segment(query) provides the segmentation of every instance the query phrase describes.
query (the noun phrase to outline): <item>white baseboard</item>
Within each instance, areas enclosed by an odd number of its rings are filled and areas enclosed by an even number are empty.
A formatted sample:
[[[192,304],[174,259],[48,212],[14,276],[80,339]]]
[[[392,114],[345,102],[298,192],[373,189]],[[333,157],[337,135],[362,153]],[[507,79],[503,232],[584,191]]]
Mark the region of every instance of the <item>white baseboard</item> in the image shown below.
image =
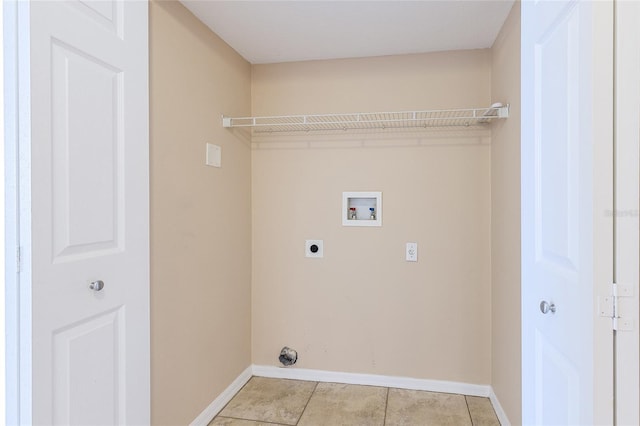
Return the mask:
[[[190,423],[190,426],[207,426],[211,420],[215,417],[249,380],[252,376],[252,366],[249,366],[216,398],[213,401],[197,418]]]
[[[492,388],[489,397],[492,404],[495,412],[501,425],[502,426],[512,426],[506,414]]]
[[[478,385],[465,383],[391,376],[336,372],[330,371],[253,365],[253,375],[262,377],[279,378],[314,381],[377,386],[448,393],[462,394],[473,396],[489,397],[492,391],[490,385]]]
[[[459,394],[473,396],[488,397],[502,426],[511,426],[511,425],[491,386],[465,383],[392,376],[337,372],[332,371],[252,365],[246,369],[192,422],[189,426],[206,426],[225,406],[248,381],[252,376],[323,382],[327,382],[376,386]]]

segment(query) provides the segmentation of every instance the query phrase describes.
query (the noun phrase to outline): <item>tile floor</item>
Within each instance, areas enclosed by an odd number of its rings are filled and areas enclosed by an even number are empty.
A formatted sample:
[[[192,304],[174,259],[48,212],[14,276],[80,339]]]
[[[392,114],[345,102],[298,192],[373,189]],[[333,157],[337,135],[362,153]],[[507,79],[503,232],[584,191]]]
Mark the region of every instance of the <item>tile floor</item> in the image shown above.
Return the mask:
[[[312,426],[354,426],[439,425],[500,426],[499,422],[488,398],[391,388],[256,377],[252,377],[248,382],[208,426],[267,426],[271,425]]]

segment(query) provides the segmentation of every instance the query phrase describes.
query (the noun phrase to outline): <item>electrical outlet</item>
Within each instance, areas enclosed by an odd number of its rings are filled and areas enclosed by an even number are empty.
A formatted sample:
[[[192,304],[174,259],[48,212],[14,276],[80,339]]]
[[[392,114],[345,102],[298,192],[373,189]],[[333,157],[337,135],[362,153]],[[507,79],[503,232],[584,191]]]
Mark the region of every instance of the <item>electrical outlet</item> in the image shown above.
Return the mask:
[[[305,240],[305,256],[311,258],[323,258],[323,240]]]
[[[409,242],[411,243],[406,243],[406,258],[405,256],[406,261],[415,262],[417,262],[418,258],[418,244],[413,242]]]

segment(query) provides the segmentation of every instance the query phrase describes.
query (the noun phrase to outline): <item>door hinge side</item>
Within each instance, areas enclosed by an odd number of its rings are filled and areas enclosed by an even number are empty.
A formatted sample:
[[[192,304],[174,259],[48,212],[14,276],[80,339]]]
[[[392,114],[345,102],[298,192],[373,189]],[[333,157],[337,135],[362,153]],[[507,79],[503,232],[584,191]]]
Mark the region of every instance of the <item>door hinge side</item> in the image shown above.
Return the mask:
[[[633,288],[630,286],[616,283],[612,283],[612,295],[604,298],[605,303],[600,308],[600,316],[609,317],[612,319],[612,328],[616,331],[633,331],[635,326],[633,318],[625,318],[625,310],[622,305],[621,299],[631,297],[633,296]]]

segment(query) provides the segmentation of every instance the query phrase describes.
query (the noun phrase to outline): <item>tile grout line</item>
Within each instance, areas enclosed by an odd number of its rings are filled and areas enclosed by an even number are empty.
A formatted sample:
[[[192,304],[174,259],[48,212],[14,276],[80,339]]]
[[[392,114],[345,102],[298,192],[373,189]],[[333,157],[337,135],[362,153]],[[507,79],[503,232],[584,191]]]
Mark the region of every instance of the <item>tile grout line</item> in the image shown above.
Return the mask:
[[[215,416],[209,423],[213,422],[216,418],[221,417],[227,417],[225,416],[221,416],[221,414],[233,400],[249,383],[254,376],[252,375],[247,381],[220,410]],[[241,419],[239,420],[243,420],[245,419]]]
[[[214,419],[216,418],[229,419],[253,422],[259,423],[263,423],[271,425],[280,426],[288,426],[281,423],[277,423],[269,421],[261,420],[256,420],[248,418],[241,417],[223,416],[216,416]]]
[[[386,424],[387,413],[388,409],[388,405],[390,389],[389,387],[386,387],[387,392],[386,395],[385,408],[383,422],[383,426],[387,425]]]
[[[471,424],[471,426],[474,426],[474,422],[473,417],[471,414],[471,411],[468,402],[467,395],[463,395],[465,400],[465,404],[467,408],[467,410]]]
[[[317,389],[319,382],[315,382],[315,385],[313,390],[310,395],[310,396],[301,412],[299,417],[295,424],[295,426],[297,426],[302,418],[304,413],[306,410],[310,401],[315,393]]]

